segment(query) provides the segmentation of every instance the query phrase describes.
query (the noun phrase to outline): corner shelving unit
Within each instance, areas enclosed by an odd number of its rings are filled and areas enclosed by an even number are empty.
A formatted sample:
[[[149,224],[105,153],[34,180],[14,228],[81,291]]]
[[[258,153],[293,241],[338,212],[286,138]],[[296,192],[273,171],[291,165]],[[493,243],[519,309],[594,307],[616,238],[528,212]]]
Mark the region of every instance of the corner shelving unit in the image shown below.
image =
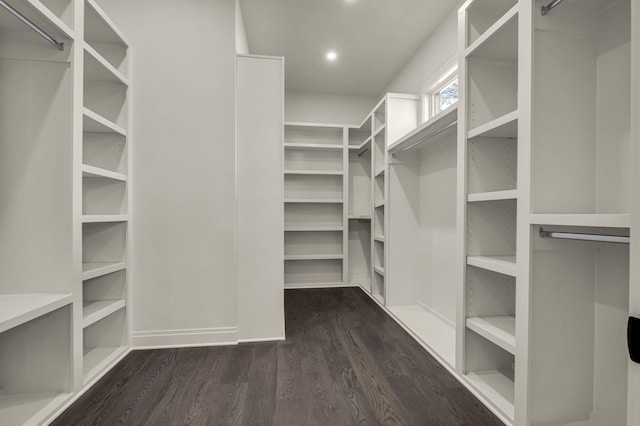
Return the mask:
[[[346,126],[311,123],[285,123],[284,154],[285,229],[284,242],[284,274],[285,288],[342,286],[346,284],[347,256],[344,251],[347,244],[347,236],[344,231],[347,225],[347,206],[345,201],[348,191],[346,155]]]
[[[128,350],[128,331],[126,315],[127,273],[126,269],[129,210],[128,158],[131,147],[127,131],[129,119],[128,95],[129,91],[128,66],[128,42],[122,33],[94,0],[85,0],[84,7],[83,82],[82,139],[82,215],[80,219],[82,230],[82,307],[83,383],[88,383],[105,371],[123,354]]]
[[[473,0],[466,3],[460,12],[461,32],[459,36],[460,128],[458,147],[460,154],[460,192],[459,246],[461,251],[463,288],[461,304],[464,308],[458,315],[457,330],[461,351],[458,355],[459,365],[466,381],[502,419],[510,423],[515,422],[516,366],[521,365],[517,359],[516,316],[516,284],[518,273],[518,260],[526,262],[517,255],[517,234],[520,203],[518,185],[518,92],[519,60],[518,51],[520,6],[518,1]]]

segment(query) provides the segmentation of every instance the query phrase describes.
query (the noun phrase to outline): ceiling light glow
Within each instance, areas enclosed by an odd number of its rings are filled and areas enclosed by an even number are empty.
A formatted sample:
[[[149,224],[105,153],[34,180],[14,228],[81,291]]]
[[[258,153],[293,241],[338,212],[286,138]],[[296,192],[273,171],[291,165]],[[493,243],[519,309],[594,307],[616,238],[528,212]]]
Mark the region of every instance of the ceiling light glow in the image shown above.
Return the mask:
[[[332,51],[331,51],[327,53],[326,58],[330,61],[335,61],[337,59],[337,55],[336,52]]]

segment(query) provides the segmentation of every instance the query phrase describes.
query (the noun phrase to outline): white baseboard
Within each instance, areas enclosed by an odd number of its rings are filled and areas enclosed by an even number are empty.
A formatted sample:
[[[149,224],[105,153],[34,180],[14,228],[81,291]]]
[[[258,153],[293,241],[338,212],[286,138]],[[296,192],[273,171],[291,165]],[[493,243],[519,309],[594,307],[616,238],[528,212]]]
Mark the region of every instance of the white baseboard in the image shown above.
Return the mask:
[[[263,338],[238,339],[238,343],[260,343],[273,342],[277,342],[286,340],[284,336],[279,336],[281,337]]]
[[[166,330],[140,331],[131,333],[131,345],[133,350],[148,349],[155,349],[211,346],[234,345],[238,344],[238,333],[236,327],[222,327],[218,328],[198,329]]]
[[[307,289],[313,289],[334,288],[342,288],[359,287],[359,285],[351,283],[343,284],[330,283],[328,284],[319,283],[315,284],[311,284],[297,285],[289,286],[285,285],[284,290]]]

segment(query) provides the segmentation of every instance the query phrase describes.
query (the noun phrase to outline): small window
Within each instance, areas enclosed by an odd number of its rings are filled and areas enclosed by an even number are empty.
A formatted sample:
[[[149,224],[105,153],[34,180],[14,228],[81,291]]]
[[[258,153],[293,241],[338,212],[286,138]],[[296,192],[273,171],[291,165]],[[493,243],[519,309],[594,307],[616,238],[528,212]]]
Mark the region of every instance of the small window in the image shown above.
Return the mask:
[[[455,65],[439,77],[429,88],[426,92],[424,98],[424,119],[425,121],[445,110],[455,104],[458,100],[458,82],[457,65]]]

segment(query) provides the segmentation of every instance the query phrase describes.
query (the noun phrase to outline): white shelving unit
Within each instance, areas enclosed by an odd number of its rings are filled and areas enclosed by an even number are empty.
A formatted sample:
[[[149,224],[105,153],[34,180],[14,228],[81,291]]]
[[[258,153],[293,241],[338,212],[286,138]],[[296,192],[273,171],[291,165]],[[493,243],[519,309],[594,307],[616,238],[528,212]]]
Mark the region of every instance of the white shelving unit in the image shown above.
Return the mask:
[[[285,288],[308,287],[324,287],[348,284],[347,267],[348,257],[346,250],[348,239],[346,230],[348,219],[348,166],[347,127],[342,125],[332,125],[308,123],[285,123],[284,152],[284,187],[285,219],[284,252],[284,278]]]
[[[10,3],[23,14],[64,45],[60,52],[4,10],[0,10],[0,26],[6,58],[0,54],[0,85],[5,103],[15,106],[3,114],[0,130],[3,143],[0,149],[0,189],[4,198],[3,224],[0,229],[0,359],[0,425],[36,425],[48,423],[65,404],[87,388],[84,384],[104,373],[128,351],[124,309],[126,290],[125,267],[126,223],[128,219],[127,168],[127,142],[128,112],[126,98],[129,82],[126,76],[126,41],[94,0],[71,0],[49,1],[26,0]],[[93,349],[91,357],[83,360],[83,345],[86,353]],[[120,319],[120,327],[113,326],[114,315]],[[38,169],[38,174],[24,172]],[[29,165],[25,167],[27,152]]]
[[[518,48],[521,2],[516,1],[471,0],[460,10],[459,59],[460,118],[458,140],[459,161],[458,194],[458,245],[462,263],[460,304],[464,309],[457,314],[457,368],[468,385],[477,392],[489,407],[508,423],[515,422],[516,396],[521,389],[516,386],[517,370],[524,362],[516,350],[517,342],[527,337],[516,334],[516,314],[527,316],[516,309],[516,287],[520,289],[520,263],[527,264],[526,253],[520,253],[518,247],[520,217],[527,204],[520,202],[529,194],[519,186],[519,130],[519,77],[521,66]]]

